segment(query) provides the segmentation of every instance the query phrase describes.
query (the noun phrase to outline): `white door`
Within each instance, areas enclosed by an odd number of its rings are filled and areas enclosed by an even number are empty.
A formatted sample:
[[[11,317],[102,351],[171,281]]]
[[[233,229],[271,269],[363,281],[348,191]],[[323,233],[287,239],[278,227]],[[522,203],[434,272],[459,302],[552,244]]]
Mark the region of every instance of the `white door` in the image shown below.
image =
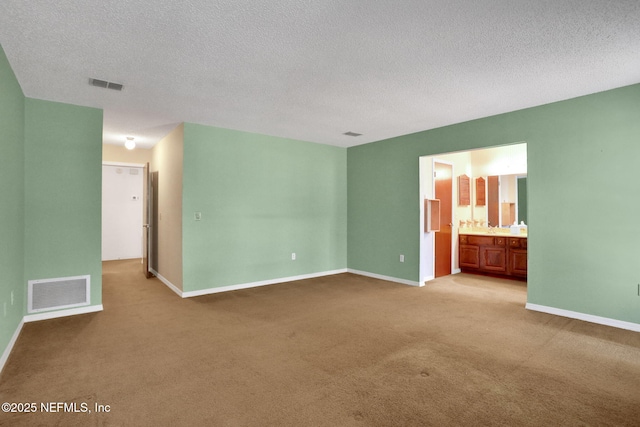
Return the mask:
[[[102,169],[102,261],[123,259],[142,258],[142,214],[143,168],[123,165],[104,165]]]

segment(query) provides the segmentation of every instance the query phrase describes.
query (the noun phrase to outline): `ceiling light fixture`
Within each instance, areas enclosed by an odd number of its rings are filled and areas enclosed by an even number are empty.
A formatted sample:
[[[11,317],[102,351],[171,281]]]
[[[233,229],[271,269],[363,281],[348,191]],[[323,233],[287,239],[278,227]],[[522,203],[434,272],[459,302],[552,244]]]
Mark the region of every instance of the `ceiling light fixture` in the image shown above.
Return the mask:
[[[129,150],[133,150],[134,149],[136,145],[134,141],[134,137],[126,137],[125,147]]]

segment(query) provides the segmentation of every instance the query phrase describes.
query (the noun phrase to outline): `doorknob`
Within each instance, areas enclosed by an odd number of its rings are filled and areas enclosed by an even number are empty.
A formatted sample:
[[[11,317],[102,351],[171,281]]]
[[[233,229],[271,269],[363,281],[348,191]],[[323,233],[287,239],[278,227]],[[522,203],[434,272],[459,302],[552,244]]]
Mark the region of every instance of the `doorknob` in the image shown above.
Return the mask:
[[[150,225],[149,224],[143,224],[143,228],[148,228],[146,229],[150,228]]]

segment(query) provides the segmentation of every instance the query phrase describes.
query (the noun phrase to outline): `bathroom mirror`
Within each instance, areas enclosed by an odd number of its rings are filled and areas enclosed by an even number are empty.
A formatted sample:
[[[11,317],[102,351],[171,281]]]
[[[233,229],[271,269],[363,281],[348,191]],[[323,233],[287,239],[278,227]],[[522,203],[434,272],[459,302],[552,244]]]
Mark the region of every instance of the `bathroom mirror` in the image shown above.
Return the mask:
[[[492,226],[508,227],[515,222],[519,224],[522,220],[526,225],[527,221],[527,195],[526,174],[516,174],[512,175],[489,176],[487,180],[487,213],[488,223]]]

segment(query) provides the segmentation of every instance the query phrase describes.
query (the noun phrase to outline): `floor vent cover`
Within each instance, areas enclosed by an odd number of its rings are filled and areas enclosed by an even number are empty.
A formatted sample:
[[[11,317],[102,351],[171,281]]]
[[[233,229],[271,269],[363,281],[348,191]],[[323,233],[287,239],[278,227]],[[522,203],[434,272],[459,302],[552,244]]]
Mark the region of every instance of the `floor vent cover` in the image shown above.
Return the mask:
[[[30,313],[83,306],[90,304],[90,275],[81,276],[49,279],[34,280],[28,281],[28,312]]]

